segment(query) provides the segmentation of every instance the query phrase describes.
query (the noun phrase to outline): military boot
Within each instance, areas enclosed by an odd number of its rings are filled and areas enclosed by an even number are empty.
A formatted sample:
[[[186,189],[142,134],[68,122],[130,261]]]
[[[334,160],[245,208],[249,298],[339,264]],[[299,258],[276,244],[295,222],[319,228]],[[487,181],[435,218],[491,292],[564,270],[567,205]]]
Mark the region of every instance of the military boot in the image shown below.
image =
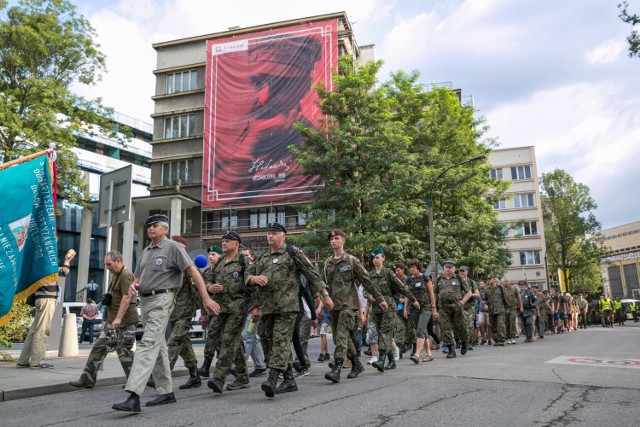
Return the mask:
[[[447,346],[448,348],[448,353],[446,357],[447,358],[456,358],[455,345],[452,344]]]
[[[205,357],[202,365],[198,370],[200,376],[205,377],[209,377],[210,373],[210,369],[212,361],[212,358],[209,357]]]
[[[281,371],[278,370],[271,367],[268,377],[266,381],[262,383],[261,388],[265,393],[266,397],[274,397],[276,393],[277,385],[277,381]]]
[[[415,355],[417,348],[417,344],[414,342],[412,345],[412,351],[411,355]]]
[[[462,342],[461,347],[461,354],[464,355],[466,354],[469,348],[469,344],[465,341],[466,342]]]
[[[340,373],[343,366],[343,359],[335,359],[335,362],[331,370],[325,374],[325,379],[332,381],[334,383],[339,383],[340,381]]]
[[[376,368],[380,373],[384,372],[385,367],[386,353],[381,351],[380,350],[378,358],[378,361],[372,363],[372,366]]]
[[[352,363],[352,367],[351,370],[347,376],[348,379],[357,378],[358,375],[364,371],[364,367],[361,363],[358,356],[354,356],[350,359]]]
[[[278,386],[276,390],[276,394],[280,394],[290,392],[298,391],[298,388],[294,378],[293,370],[290,366],[283,374],[284,381]]]
[[[455,343],[455,349],[460,349],[461,347],[461,343],[460,339],[456,338],[455,341],[456,345]]]
[[[394,352],[392,351],[390,352],[388,352],[388,359],[389,359],[388,363],[385,367],[385,370],[389,370],[397,368],[396,367]]]
[[[198,368],[197,367],[193,367],[189,368],[189,378],[186,383],[179,386],[179,389],[188,389],[194,387],[198,387],[202,385],[202,383]]]

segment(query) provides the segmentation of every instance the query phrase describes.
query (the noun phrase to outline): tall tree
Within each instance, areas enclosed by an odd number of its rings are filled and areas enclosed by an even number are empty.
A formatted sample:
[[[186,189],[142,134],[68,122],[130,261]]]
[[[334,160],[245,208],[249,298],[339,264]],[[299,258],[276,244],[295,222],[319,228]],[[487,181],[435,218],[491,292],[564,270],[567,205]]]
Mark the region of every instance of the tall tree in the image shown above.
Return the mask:
[[[3,17],[0,21],[0,149],[9,158],[47,149],[52,142],[56,144],[58,151],[59,170],[58,191],[61,197],[77,203],[88,202],[88,191],[81,178],[77,165],[77,158],[71,150],[76,144],[77,132],[95,133],[99,132],[118,137],[107,117],[113,112],[102,106],[100,99],[87,100],[69,91],[72,84],[94,85],[99,79],[101,72],[105,70],[105,58],[94,41],[96,33],[87,20],[77,14],[73,5],[68,0],[20,0],[17,5],[9,7],[6,1],[0,0],[0,12]]]
[[[563,170],[557,169],[550,173],[543,174],[540,180],[542,208],[548,259],[553,271],[559,269],[567,286],[567,290],[572,291],[575,278],[589,276],[593,270],[599,263],[603,253],[602,248],[598,246],[595,239],[601,227],[592,211],[597,208],[597,204],[590,195],[590,190],[586,185],[575,182],[573,178]]]
[[[634,27],[640,23],[640,16],[637,14],[630,14],[628,11],[628,3],[629,2],[625,1],[618,5],[620,12],[619,16],[623,22],[630,24]],[[629,47],[629,57],[640,57],[640,35],[637,30],[632,30],[630,34],[627,38],[627,40]]]
[[[404,260],[409,257],[428,258],[428,235],[427,192],[430,184],[444,168],[472,157],[489,153],[492,142],[483,140],[484,121],[474,119],[472,109],[462,107],[455,92],[445,88],[428,89],[418,83],[419,73],[397,72],[380,85],[377,76],[382,63],[374,61],[360,67],[344,56],[340,61],[338,75],[334,76],[334,92],[317,87],[325,119],[318,127],[297,124],[306,143],[302,146],[289,147],[307,175],[319,176],[324,184],[309,207],[310,215],[309,228],[315,231],[302,239],[307,248],[324,253],[330,248],[316,231],[339,226],[349,234],[349,252],[364,258],[376,245],[385,248],[388,260]],[[501,244],[504,236],[486,196],[489,188],[494,187],[499,192],[504,190],[504,183],[490,180],[488,163],[481,163],[451,171],[440,180],[434,194],[434,205],[438,259],[452,257],[469,262],[476,262],[479,269],[502,270],[508,261]]]

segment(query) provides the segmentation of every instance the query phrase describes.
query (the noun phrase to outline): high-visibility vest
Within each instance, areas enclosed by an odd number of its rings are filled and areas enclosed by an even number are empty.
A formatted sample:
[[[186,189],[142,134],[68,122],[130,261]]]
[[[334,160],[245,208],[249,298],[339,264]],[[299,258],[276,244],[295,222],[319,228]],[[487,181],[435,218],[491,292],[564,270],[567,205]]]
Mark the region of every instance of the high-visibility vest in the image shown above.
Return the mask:
[[[630,310],[631,312],[635,312],[637,311],[637,307],[636,307],[635,303],[631,303],[633,304],[630,304]]]
[[[622,302],[620,301],[614,301],[614,306],[615,310],[619,310],[622,309]]]
[[[599,302],[599,306],[601,311],[608,311],[612,310],[611,301],[610,299],[605,299],[607,300],[600,300]]]

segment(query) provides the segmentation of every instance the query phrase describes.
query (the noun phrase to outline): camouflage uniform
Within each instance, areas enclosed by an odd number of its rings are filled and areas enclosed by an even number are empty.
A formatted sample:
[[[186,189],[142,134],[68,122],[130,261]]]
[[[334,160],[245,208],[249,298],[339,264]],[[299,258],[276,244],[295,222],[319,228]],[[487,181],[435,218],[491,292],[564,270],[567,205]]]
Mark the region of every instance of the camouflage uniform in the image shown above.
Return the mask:
[[[220,313],[211,324],[214,325],[215,342],[219,343],[219,355],[212,377],[224,381],[230,367],[235,363],[237,380],[242,383],[248,383],[249,379],[244,354],[244,347],[242,343],[242,332],[251,297],[251,290],[246,286],[243,275],[244,268],[240,262],[240,257],[245,255],[238,254],[228,262],[224,259],[215,266],[213,282],[222,285],[224,291],[212,294],[213,299],[220,305]]]
[[[264,333],[261,337],[268,366],[272,369],[284,371],[292,367],[290,356],[290,350],[295,319],[300,309],[298,273],[302,273],[307,278],[312,296],[315,296],[323,290],[325,285],[309,260],[298,248],[293,247],[294,258],[290,257],[286,248],[286,242],[272,254],[269,250],[257,258],[254,263],[248,266],[245,276],[245,282],[248,286],[252,277],[262,275],[268,278],[267,286],[256,286],[257,290],[252,306],[260,307],[262,311],[262,319],[261,323]]]
[[[383,267],[378,274],[374,269],[369,272],[369,276],[373,285],[377,287],[388,305],[388,310],[384,311],[377,305],[372,305],[371,310],[372,317],[378,332],[378,347],[380,352],[388,352],[392,351],[392,343],[394,336],[395,325],[397,316],[396,312],[397,308],[394,294],[402,294],[412,303],[417,300],[414,296],[395,275],[389,268]],[[368,299],[369,294],[365,289],[362,294]]]
[[[220,349],[218,338],[220,336],[215,332],[218,330],[219,326],[215,324],[217,316],[210,316],[207,334],[207,339],[205,345],[204,352],[204,357],[213,360],[216,353],[219,353]],[[210,265],[203,273],[205,285],[208,286],[214,283],[214,267]]]
[[[191,277],[187,274],[183,274],[183,281],[182,285],[175,294],[175,305],[173,310],[169,319],[171,326],[171,334],[167,342],[167,347],[170,366],[172,371],[179,356],[183,359],[185,368],[192,368],[197,366],[197,359],[190,338],[188,334],[191,328],[192,319],[201,304],[199,294]]]
[[[463,280],[461,281],[458,276],[454,276],[448,279],[443,275],[436,280],[434,291],[438,301],[439,319],[442,342],[446,345],[452,345],[455,343],[454,338],[454,328],[455,334],[462,342],[468,342],[469,338],[464,311],[460,301],[469,290],[467,283]]]
[[[504,345],[506,333],[505,314],[509,304],[505,302],[506,298],[506,293],[502,285],[497,285],[493,286],[489,285],[485,289],[485,302],[488,306],[492,331],[492,336],[495,341],[496,345]]]
[[[464,308],[465,315],[469,337],[473,337],[475,328],[475,320],[477,308],[477,301],[476,297],[472,295],[469,299],[465,304],[463,308]],[[471,278],[466,278],[468,286],[472,293],[474,293],[479,290],[477,283]]]
[[[518,300],[519,294],[519,290],[512,286],[509,287],[503,286],[508,303],[509,301],[510,308],[507,309],[505,314],[506,332],[506,338],[511,339],[515,338],[517,334],[516,319],[518,315],[519,307]]]
[[[335,347],[334,358],[343,360],[361,356],[357,337],[357,327],[356,322],[358,310],[360,306],[357,289],[359,282],[376,300],[379,305],[384,299],[377,286],[372,283],[366,271],[362,266],[357,258],[345,253],[337,260],[332,256],[327,259],[323,273],[324,279],[327,284],[328,290],[335,306],[330,312],[330,319]]]

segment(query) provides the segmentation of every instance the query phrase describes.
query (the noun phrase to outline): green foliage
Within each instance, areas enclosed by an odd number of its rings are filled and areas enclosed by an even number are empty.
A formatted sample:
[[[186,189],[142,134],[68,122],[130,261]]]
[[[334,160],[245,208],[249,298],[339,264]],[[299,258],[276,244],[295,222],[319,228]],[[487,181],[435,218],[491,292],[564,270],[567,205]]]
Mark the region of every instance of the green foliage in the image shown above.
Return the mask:
[[[602,227],[591,211],[597,208],[595,201],[591,198],[589,188],[584,184],[576,183],[572,177],[561,169],[557,169],[550,173],[543,174],[540,180],[543,217],[548,260],[552,272],[560,269],[563,273],[569,292],[573,290],[574,284],[579,285],[584,289],[596,290],[601,284],[599,269],[599,263],[604,253],[604,248],[597,243],[597,234]]]
[[[19,301],[21,302],[15,303],[7,315],[8,317],[7,321],[4,325],[0,326],[0,347],[5,348],[10,348],[13,343],[23,341],[27,333],[32,317],[30,313],[31,309],[24,301]],[[0,360],[7,360],[7,356],[0,351]]]
[[[299,123],[297,127],[305,141],[305,145],[289,147],[306,175],[319,176],[325,186],[316,192],[314,201],[307,207],[309,215],[308,228],[314,232],[297,238],[303,246],[322,255],[328,254],[330,249],[323,231],[333,227],[342,228],[348,234],[348,252],[366,260],[371,250],[379,246],[385,249],[387,262],[402,261],[415,257],[428,260],[428,218],[427,195],[430,184],[443,169],[472,157],[489,154],[493,141],[482,139],[486,128],[483,120],[474,119],[473,110],[462,106],[455,92],[445,88],[427,89],[418,83],[419,73],[396,72],[380,85],[376,77],[382,65],[380,61],[358,66],[350,58],[341,57],[338,74],[334,78],[334,92],[317,86],[325,119],[315,127]],[[463,166],[452,170],[440,179],[434,192],[434,216],[438,259],[453,258],[473,264],[479,271],[502,271],[510,258],[502,245],[504,233],[486,196],[491,187],[499,195],[505,190],[505,183],[491,180],[489,176],[490,167],[485,161]]]
[[[625,1],[618,5],[620,12],[619,16],[623,22],[630,24],[634,27],[640,23],[640,16],[637,14],[629,14],[628,9],[628,3],[629,2]],[[630,34],[627,38],[627,40],[629,47],[629,57],[640,57],[640,35],[637,30],[632,30]]]
[[[100,99],[87,100],[70,92],[71,84],[78,83],[91,86],[99,80],[101,72],[105,70],[105,58],[94,41],[96,33],[87,20],[77,15],[73,4],[66,0],[21,0],[18,5],[7,8],[7,2],[0,3],[0,92],[0,149],[5,151],[5,158],[13,158],[49,148],[51,141],[57,145],[59,164],[59,195],[77,204],[86,204],[89,200],[88,191],[80,176],[76,156],[70,149],[76,145],[77,132],[100,133],[113,137],[119,137],[112,131],[113,125],[108,118],[113,112],[102,106]]]

